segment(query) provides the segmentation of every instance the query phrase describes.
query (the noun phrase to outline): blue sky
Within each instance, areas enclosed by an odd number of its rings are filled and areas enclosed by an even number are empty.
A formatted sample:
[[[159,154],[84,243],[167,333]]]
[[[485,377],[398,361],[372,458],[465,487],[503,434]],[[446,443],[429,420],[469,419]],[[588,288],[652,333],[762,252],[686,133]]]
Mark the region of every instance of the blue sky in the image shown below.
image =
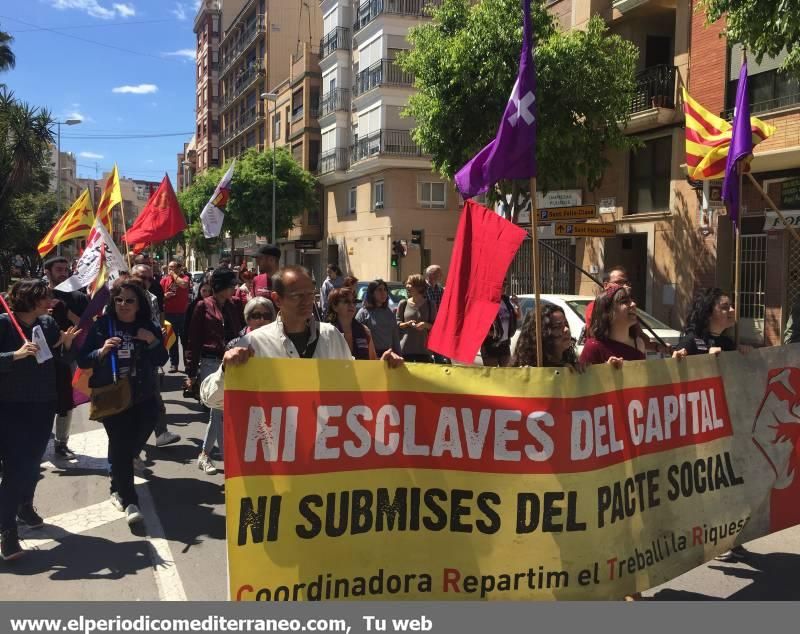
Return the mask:
[[[96,163],[101,175],[116,162],[123,176],[160,181],[166,170],[175,186],[176,155],[190,138],[194,125],[194,58],[195,42],[192,26],[198,0],[3,0],[0,4],[0,29],[15,37],[12,47],[17,59],[15,69],[0,75],[0,82],[7,84],[20,100],[50,109],[58,119],[81,118],[81,125],[61,127],[61,149],[77,155],[79,177],[94,177]],[[180,135],[139,139],[108,139],[101,136],[180,133]]]

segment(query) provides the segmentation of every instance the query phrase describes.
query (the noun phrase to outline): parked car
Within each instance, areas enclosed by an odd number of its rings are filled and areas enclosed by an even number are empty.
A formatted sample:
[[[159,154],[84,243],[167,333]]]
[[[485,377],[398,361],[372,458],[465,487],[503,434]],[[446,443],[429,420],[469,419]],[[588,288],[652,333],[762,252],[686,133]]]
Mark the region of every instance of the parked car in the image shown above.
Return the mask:
[[[403,282],[390,282],[385,282],[389,291],[389,306],[392,312],[396,312],[398,306],[401,301],[408,298],[407,291]],[[362,281],[357,283],[356,288],[356,310],[360,309],[365,298],[369,281]]]
[[[586,326],[584,317],[586,308],[595,298],[590,296],[564,295],[540,294],[543,304],[555,304],[563,309],[573,337],[577,341],[576,349],[579,355],[582,350]],[[652,328],[656,335],[666,343],[672,345],[677,344],[680,338],[680,332],[665,324],[643,310],[637,307],[637,312],[648,336],[653,337],[646,326]],[[535,303],[535,297],[532,293],[518,296],[523,319],[527,313],[534,309]],[[515,350],[519,334],[519,329],[512,338],[511,349]]]

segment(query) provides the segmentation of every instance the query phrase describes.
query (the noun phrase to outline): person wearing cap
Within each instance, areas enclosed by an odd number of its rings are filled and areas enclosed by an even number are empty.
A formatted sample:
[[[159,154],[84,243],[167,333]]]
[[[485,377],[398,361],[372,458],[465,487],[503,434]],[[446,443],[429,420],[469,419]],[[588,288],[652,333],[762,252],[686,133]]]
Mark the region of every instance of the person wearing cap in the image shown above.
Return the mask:
[[[198,303],[192,315],[189,327],[189,339],[186,351],[186,365],[187,375],[194,381],[201,381],[219,368],[228,342],[236,338],[245,325],[241,303],[232,300],[237,284],[237,275],[232,269],[218,268],[211,275],[212,295]],[[208,455],[216,442],[222,452],[224,448],[221,410],[212,408],[209,415],[209,422],[198,463],[198,467],[210,476],[218,471]]]
[[[270,299],[272,288],[272,276],[278,271],[280,263],[281,253],[280,249],[275,245],[269,244],[261,247],[256,254],[256,262],[258,266],[260,274],[253,279],[252,288],[252,297],[261,296]]]

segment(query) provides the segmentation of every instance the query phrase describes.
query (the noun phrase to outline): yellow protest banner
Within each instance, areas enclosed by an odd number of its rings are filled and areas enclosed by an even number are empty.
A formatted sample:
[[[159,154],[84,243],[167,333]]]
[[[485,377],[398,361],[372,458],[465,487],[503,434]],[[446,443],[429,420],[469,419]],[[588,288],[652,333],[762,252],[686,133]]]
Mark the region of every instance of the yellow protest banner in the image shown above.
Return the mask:
[[[597,365],[581,375],[554,368],[497,369],[410,364],[392,371],[379,362],[351,362],[254,359],[225,373],[226,497],[230,597],[235,600],[500,600],[615,599],[669,580],[741,542],[800,523],[798,451],[800,444],[800,345],[740,353],[705,355],[677,361],[626,362],[623,370]]]

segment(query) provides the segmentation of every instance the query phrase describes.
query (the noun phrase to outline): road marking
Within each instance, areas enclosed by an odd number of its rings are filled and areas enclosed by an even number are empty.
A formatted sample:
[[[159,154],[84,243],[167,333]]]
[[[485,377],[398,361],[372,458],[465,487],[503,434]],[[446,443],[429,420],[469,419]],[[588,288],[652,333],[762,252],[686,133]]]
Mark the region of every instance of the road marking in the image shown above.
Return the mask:
[[[148,534],[147,541],[154,576],[160,600],[173,601],[187,601],[187,596],[168,541],[156,510],[154,501],[145,478],[134,476],[140,508],[144,516]],[[28,539],[26,535],[35,535],[29,530],[22,537],[27,547],[38,548],[71,535],[85,532],[117,520],[124,519],[125,515],[114,508],[110,501],[106,501],[46,519],[45,527],[36,530],[36,537]],[[71,461],[56,458],[53,453],[53,441],[48,446],[45,455],[53,459],[42,462],[42,466],[52,471],[85,470],[104,472],[108,469],[107,451],[108,439],[104,427],[70,436],[70,448],[77,456],[77,460]]]

